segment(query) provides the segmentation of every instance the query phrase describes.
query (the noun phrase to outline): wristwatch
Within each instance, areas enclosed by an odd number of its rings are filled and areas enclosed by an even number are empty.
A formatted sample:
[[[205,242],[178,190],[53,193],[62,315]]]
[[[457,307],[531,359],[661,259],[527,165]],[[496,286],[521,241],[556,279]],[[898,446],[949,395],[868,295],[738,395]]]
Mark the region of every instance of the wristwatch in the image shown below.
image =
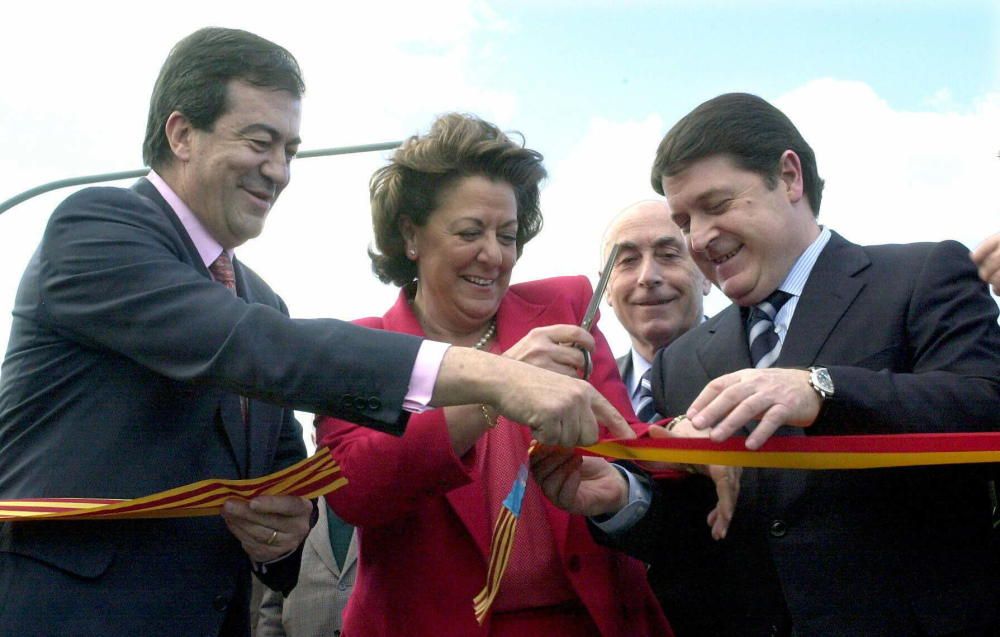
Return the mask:
[[[833,382],[827,368],[823,367],[810,367],[809,370],[810,373],[809,382],[811,386],[824,400],[829,398],[834,395],[835,391]]]

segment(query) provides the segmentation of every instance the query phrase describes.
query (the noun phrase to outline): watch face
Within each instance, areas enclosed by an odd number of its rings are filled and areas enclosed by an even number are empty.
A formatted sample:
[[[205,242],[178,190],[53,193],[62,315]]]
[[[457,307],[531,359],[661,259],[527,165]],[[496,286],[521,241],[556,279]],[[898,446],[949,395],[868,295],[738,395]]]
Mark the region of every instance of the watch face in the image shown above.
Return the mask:
[[[812,380],[817,389],[827,396],[834,393],[833,383],[828,371],[826,368],[812,368]]]

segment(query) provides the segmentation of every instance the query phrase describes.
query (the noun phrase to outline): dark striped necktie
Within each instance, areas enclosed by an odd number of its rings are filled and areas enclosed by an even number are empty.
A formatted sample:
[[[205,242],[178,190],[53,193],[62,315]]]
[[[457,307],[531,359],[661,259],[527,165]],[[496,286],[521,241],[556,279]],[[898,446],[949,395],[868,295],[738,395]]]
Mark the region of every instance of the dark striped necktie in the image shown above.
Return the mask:
[[[751,360],[754,368],[763,368],[771,366],[779,356],[781,349],[781,342],[774,328],[774,319],[784,304],[790,299],[792,295],[777,289],[762,302],[752,307],[749,314],[747,328]]]
[[[220,255],[208,268],[214,280],[222,284],[230,290],[235,296],[236,292],[235,275],[233,263],[224,250]],[[240,400],[241,412],[244,423],[248,423],[248,399],[241,395]]]
[[[636,414],[639,419],[644,422],[656,422],[662,419],[661,415],[656,412],[651,385],[652,367],[643,374],[640,380],[638,388],[638,398]]]

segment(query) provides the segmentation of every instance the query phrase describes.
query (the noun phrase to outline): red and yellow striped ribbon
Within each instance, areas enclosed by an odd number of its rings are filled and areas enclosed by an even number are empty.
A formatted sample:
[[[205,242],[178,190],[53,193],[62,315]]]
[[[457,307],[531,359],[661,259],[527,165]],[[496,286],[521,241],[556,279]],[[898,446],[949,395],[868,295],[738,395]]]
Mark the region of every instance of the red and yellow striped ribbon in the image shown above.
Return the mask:
[[[818,470],[825,469],[858,469],[932,465],[1000,462],[1000,432],[981,433],[864,435],[860,436],[782,436],[770,438],[759,451],[746,450],[744,438],[732,438],[719,444],[706,439],[644,438],[624,440],[607,440],[578,450],[581,454],[619,459],[687,464]],[[510,511],[506,500],[494,528],[485,587],[474,599],[474,610],[477,621],[482,624],[497,594],[513,545],[520,509]],[[507,500],[512,500],[520,482],[523,495],[523,476],[519,475]]]
[[[1000,462],[1000,432],[951,433],[830,436],[779,436],[770,438],[760,450],[750,451],[745,448],[745,438],[732,438],[718,444],[707,439],[645,438],[626,440],[609,440],[581,449],[581,453],[619,459],[689,464],[796,469],[857,469],[933,465]]]
[[[706,439],[646,438],[627,440],[607,440],[579,450],[582,454],[621,459],[687,464],[710,464],[768,468],[805,469],[855,469],[974,463],[1000,463],[1000,432],[976,433],[866,435],[862,436],[773,436],[759,451],[747,451],[742,438],[734,438],[718,444]],[[233,497],[248,499],[261,495],[286,494],[312,498],[334,491],[348,483],[327,448],[320,448],[314,456],[286,469],[260,478],[244,480],[209,479],[133,500],[117,500],[97,498],[51,498],[0,500],[0,520],[46,520],[184,517],[217,514],[226,499]],[[483,622],[498,591],[513,545],[527,468],[514,484],[494,528],[486,587],[473,599],[477,621]]]
[[[478,623],[482,625],[499,591],[501,581],[508,565],[527,482],[528,474],[528,465],[527,460],[520,467],[509,493],[503,502],[501,509],[494,526],[491,542],[486,582],[485,586],[473,599],[475,617]],[[533,444],[528,451],[529,458],[534,448]]]
[[[60,520],[187,517],[215,515],[228,498],[250,499],[262,495],[294,495],[311,499],[333,491],[347,484],[347,479],[340,474],[340,468],[325,447],[319,449],[315,455],[283,470],[259,478],[239,480],[208,479],[147,496],[129,500],[121,500],[98,498],[51,498],[0,500],[0,520]]]

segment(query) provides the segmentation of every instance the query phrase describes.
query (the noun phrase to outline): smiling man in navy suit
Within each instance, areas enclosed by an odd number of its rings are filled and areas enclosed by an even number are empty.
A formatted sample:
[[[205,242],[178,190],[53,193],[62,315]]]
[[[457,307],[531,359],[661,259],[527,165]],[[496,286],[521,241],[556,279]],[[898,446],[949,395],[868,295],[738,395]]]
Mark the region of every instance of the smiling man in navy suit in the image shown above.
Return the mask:
[[[1000,332],[995,305],[962,244],[953,242],[873,246],[855,245],[817,222],[823,188],[813,151],[786,115],[756,95],[726,94],[703,103],[677,123],[660,143],[652,173],[653,188],[666,195],[673,219],[682,230],[696,264],[734,303],[660,352],[652,363],[655,407],[665,415],[688,413],[693,429],[718,441],[745,434],[747,448],[757,449],[771,436],[1000,431]],[[992,528],[990,467],[979,465],[919,467],[857,471],[744,470],[734,516],[719,541],[710,541],[705,523],[716,504],[714,491],[692,480],[657,483],[634,471],[628,477],[600,459],[575,460],[559,452],[535,457],[535,471],[547,494],[563,507],[587,514],[617,514],[592,528],[598,537],[672,574],[674,603],[694,609],[683,625],[671,618],[678,635],[788,635],[985,636],[999,634],[1000,580],[995,532]]]

